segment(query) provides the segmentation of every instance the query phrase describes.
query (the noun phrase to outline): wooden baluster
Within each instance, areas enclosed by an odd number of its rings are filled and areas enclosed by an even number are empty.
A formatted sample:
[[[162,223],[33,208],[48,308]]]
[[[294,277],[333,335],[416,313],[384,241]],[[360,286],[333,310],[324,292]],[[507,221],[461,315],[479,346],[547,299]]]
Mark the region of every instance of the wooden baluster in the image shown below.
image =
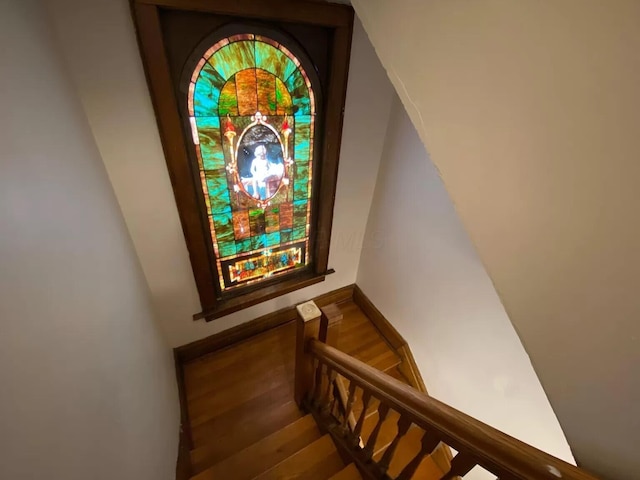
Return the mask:
[[[386,404],[382,403],[378,406],[378,421],[375,426],[370,436],[364,449],[365,458],[369,459],[373,456],[374,452],[375,446],[376,441],[383,423],[386,418],[389,411],[389,407]]]
[[[305,400],[311,392],[313,387],[314,369],[314,363],[313,358],[307,350],[308,341],[313,338],[318,338],[319,334],[321,313],[313,301],[301,304],[296,307],[298,314],[296,329],[296,358],[294,388],[294,398],[298,406],[302,407]]]
[[[363,426],[365,420],[368,407],[371,400],[371,395],[368,391],[364,391],[362,399],[362,410],[359,417],[354,430],[354,446],[358,446],[360,442],[360,437]]]
[[[430,432],[425,432],[421,441],[421,448],[417,455],[406,465],[396,480],[410,480],[413,476],[420,465],[425,456],[432,453],[440,443],[439,438],[434,434]]]
[[[451,462],[451,467],[448,473],[441,477],[441,480],[449,480],[455,477],[463,477],[472,469],[478,464],[475,459],[469,455],[461,452],[455,456]]]
[[[349,387],[347,399],[346,403],[345,408],[344,416],[341,423],[341,432],[344,436],[349,432],[350,428],[355,428],[355,421],[353,418],[352,410],[355,399],[356,386],[354,382],[351,382]]]
[[[393,458],[396,449],[400,441],[408,431],[412,423],[410,419],[406,418],[405,416],[401,416],[398,421],[397,426],[397,433],[391,444],[387,448],[381,460],[378,465],[379,469],[382,474],[386,473]]]
[[[327,382],[325,388],[325,392],[321,404],[321,410],[324,415],[330,413],[331,395],[335,379],[337,374],[331,367],[327,366],[326,377],[325,381]]]
[[[331,413],[335,419],[337,419],[341,424],[341,415],[343,414],[343,410],[341,400],[339,389],[338,387],[339,379],[336,374],[336,378],[333,383],[332,393],[331,408]]]
[[[322,375],[323,364],[318,359],[314,359],[315,367],[314,381],[311,393],[309,396],[310,402],[314,405],[318,405],[320,396],[321,395]]]

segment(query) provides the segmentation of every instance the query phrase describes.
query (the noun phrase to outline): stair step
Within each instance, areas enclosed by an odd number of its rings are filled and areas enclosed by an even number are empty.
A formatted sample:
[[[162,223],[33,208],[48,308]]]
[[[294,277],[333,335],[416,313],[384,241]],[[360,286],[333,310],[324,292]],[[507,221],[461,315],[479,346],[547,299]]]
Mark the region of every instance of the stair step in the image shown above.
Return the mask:
[[[264,399],[263,405],[251,403],[251,412],[244,408],[236,414],[216,418],[203,432],[204,424],[192,430],[196,447],[190,452],[193,474],[202,471],[211,466],[252,445],[267,436],[273,434],[302,417],[299,408],[292,399],[293,394],[285,388],[282,394],[290,399],[285,403],[279,404],[279,399]],[[282,396],[278,392],[278,397]]]
[[[307,415],[276,432],[268,436],[194,476],[191,480],[215,480],[219,479],[250,480],[266,470],[277,465],[320,438],[322,438],[315,421],[311,415]]]
[[[386,372],[390,370],[399,365],[401,361],[399,357],[393,350],[388,350],[376,356],[367,362],[369,365],[381,371]]]
[[[290,456],[285,460],[255,478],[255,480],[280,480],[284,479],[291,480],[295,479],[312,480],[326,480],[344,468],[344,464],[341,459],[330,436],[327,434],[301,450]]]
[[[369,403],[365,417],[366,418],[370,417],[370,416],[375,414],[380,403],[379,399],[372,397]],[[362,401],[362,395],[359,391],[359,396],[354,403],[352,410],[356,420],[357,421],[362,411],[363,406]]]
[[[383,451],[393,440],[397,432],[397,422],[400,416],[396,411],[390,411],[382,425],[376,440],[373,453],[374,456]],[[376,413],[367,417],[364,422],[361,437],[365,445],[366,445],[370,436],[378,421],[379,417],[377,411]]]
[[[354,464],[350,464],[342,470],[335,475],[330,478],[330,480],[362,480],[362,477],[357,469]]]
[[[421,448],[421,441],[424,431],[414,425],[401,440],[395,452],[387,473],[392,478],[397,477],[407,464],[408,465],[419,452]],[[423,459],[412,478],[424,480],[438,480],[447,473],[449,465],[438,465],[433,457],[437,455],[427,456]],[[381,451],[374,455],[374,460],[380,461],[385,452]],[[447,448],[442,446],[439,448]]]
[[[386,371],[386,373],[395,379],[407,385],[411,386],[404,374],[399,370],[398,366],[396,366]]]

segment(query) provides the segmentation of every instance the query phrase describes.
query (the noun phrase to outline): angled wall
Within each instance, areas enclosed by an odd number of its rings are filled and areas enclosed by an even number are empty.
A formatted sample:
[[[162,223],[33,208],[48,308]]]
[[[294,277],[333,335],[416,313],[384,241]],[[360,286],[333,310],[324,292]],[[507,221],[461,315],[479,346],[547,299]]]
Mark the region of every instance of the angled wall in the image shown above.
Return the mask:
[[[566,0],[553,2],[497,0],[461,1],[353,0],[354,7],[423,141],[525,347],[579,463],[604,478],[638,478],[640,434],[640,301],[637,288],[640,275],[640,224],[637,219],[640,202],[640,145],[637,129],[640,122],[640,28],[640,3],[633,1]]]
[[[0,478],[27,480],[51,479],[142,480],[167,480],[175,478],[179,424],[179,410],[171,351],[159,332],[151,307],[149,293],[115,197],[78,100],[64,69],[40,1],[24,0],[17,2],[0,2],[0,161],[0,427]]]
[[[438,174],[397,96],[392,110],[358,273],[357,284],[408,342],[427,386],[430,395],[517,438],[570,462],[573,458],[563,433],[527,355],[461,222]],[[485,472],[474,472],[472,478],[495,478]]]

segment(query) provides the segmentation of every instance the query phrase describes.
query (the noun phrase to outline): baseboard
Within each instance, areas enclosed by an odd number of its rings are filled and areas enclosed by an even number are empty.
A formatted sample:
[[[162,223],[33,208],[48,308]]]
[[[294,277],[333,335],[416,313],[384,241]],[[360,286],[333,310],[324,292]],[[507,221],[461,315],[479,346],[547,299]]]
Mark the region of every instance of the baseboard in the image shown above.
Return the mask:
[[[188,480],[192,477],[192,472],[190,454],[190,448],[186,445],[190,442],[185,431],[181,428],[179,439],[179,443],[178,456],[176,466],[176,480]]]
[[[181,364],[229,346],[263,332],[295,320],[297,313],[294,305],[262,316],[256,319],[194,342],[175,348],[174,353],[177,359]],[[349,285],[312,298],[319,307],[350,300],[353,296],[355,285]]]
[[[356,284],[353,289],[353,300],[371,321],[393,350],[394,349],[402,361],[398,368],[407,379],[413,388],[427,394],[427,390],[408,343],[375,306],[359,287]]]
[[[397,367],[401,372],[409,381],[414,388],[423,393],[427,393],[427,390],[420,372],[409,346],[407,344],[397,350],[398,354],[401,359],[401,364]]]

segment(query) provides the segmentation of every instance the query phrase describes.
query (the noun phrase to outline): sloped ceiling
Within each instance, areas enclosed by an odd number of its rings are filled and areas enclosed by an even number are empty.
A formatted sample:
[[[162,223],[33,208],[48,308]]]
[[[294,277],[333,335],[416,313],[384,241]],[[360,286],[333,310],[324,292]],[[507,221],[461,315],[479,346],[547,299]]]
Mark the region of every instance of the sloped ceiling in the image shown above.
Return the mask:
[[[549,2],[530,0],[421,0],[352,0],[353,5],[422,138],[528,352],[580,465],[604,478],[640,478],[640,432],[640,131],[640,3],[634,1],[569,0]]]

